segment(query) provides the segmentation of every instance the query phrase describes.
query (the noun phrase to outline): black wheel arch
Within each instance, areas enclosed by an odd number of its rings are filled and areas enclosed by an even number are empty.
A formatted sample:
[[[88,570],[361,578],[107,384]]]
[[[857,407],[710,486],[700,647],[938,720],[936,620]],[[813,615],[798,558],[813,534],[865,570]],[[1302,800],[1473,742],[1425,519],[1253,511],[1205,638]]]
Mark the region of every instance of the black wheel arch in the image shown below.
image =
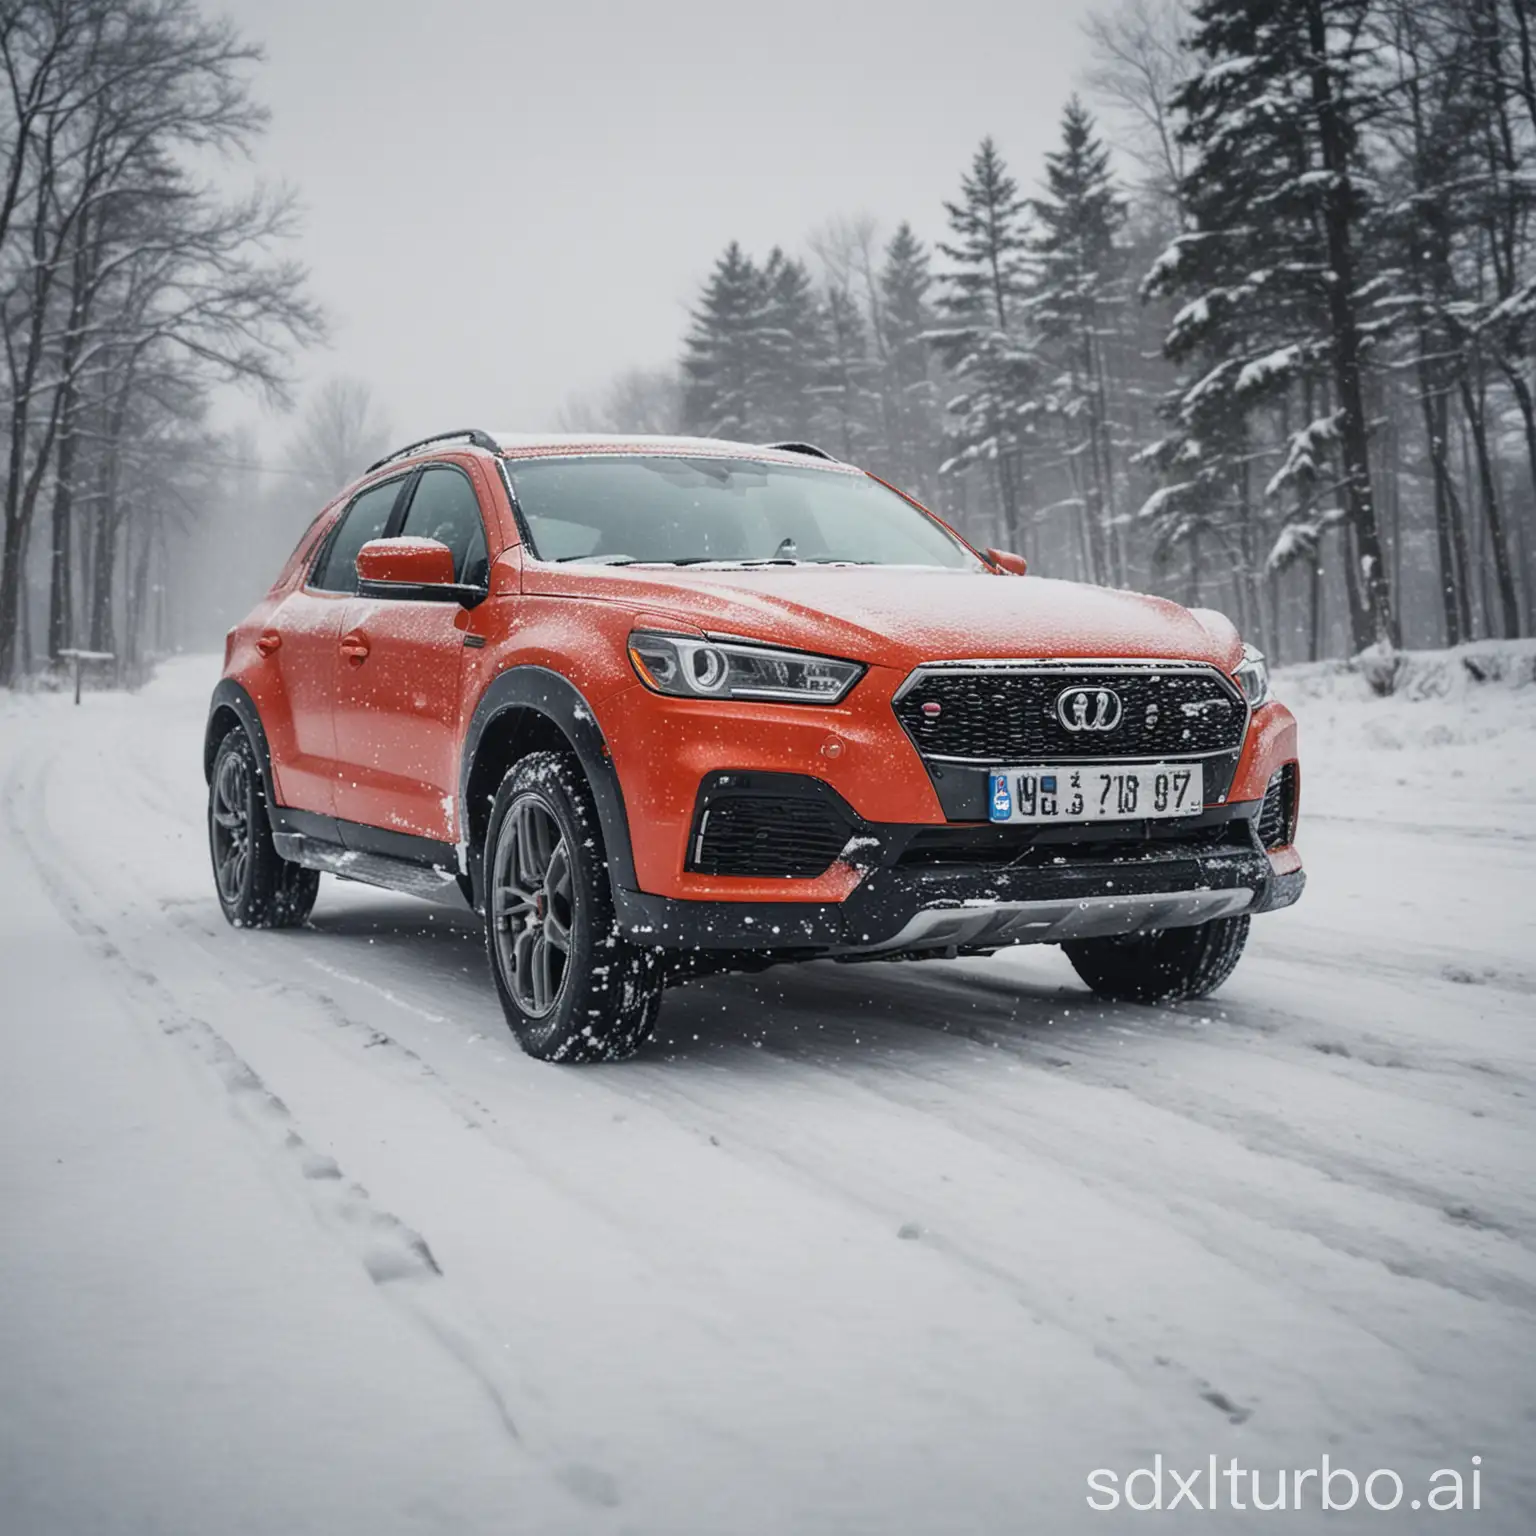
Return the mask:
[[[605,739],[587,698],[567,679],[549,668],[522,664],[500,673],[480,696],[466,732],[460,767],[459,826],[473,889],[473,906],[483,910],[482,871],[480,857],[489,823],[492,800],[508,767],[529,752],[542,749],[565,750],[575,756],[590,786],[602,831],[607,864],[615,892],[634,890],[636,885],[627,816],[620,783]]]
[[[267,804],[274,807],[278,805],[268,742],[256,705],[245,688],[236,679],[224,678],[216,686],[212,695],[206,727],[203,752],[205,781],[211,783],[213,768],[221,741],[237,726],[243,728],[254,749],[262,778]]]

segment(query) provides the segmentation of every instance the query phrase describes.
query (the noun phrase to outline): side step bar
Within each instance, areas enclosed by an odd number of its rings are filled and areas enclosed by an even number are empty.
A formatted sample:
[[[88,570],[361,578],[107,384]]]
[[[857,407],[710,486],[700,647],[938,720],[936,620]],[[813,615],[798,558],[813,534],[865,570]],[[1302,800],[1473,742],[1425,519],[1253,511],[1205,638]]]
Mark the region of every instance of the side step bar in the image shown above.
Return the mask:
[[[353,850],[299,833],[273,830],[273,844],[279,856],[291,862],[343,878],[464,910],[471,910],[455,870],[430,866],[375,853]]]

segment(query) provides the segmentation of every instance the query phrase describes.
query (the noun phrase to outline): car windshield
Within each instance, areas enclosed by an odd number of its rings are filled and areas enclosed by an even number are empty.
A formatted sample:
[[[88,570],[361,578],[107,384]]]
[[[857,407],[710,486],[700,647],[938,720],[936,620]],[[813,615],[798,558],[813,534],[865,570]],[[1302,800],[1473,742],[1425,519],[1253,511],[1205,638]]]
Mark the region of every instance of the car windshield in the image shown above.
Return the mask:
[[[646,455],[513,460],[507,466],[537,557],[547,561],[604,563],[861,564],[978,569],[977,558],[939,523],[866,474],[845,469],[790,466],[747,459]]]

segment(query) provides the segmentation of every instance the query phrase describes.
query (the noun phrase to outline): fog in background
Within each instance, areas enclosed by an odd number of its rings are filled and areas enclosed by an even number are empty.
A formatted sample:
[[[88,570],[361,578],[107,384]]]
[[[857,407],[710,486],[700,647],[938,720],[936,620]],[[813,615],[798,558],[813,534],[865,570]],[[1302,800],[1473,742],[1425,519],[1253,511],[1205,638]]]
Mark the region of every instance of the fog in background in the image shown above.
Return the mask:
[[[252,168],[297,189],[304,213],[297,249],[332,327],[331,343],[296,358],[298,412],[280,416],[231,391],[218,399],[217,422],[236,434],[241,465],[235,518],[189,531],[192,589],[180,609],[178,644],[204,644],[245,611],[327,491],[288,464],[291,439],[329,380],[362,381],[373,396],[363,452],[452,425],[531,431],[559,426],[565,403],[629,369],[675,365],[691,309],[716,253],[733,239],[752,249],[809,238],[830,220],[866,213],[887,233],[905,218],[931,241],[979,138],[990,132],[1020,166],[1037,166],[1057,135],[1061,101],[1086,58],[1087,0],[967,0],[944,8],[939,40],[932,6],[792,3],[765,8],[681,0],[650,6],[450,0],[425,9],[409,0],[246,0],[219,8],[267,52],[254,89],[273,114]]]
[[[1536,605],[1536,71],[1536,0],[1303,0],[1262,12],[1239,0],[1062,0],[924,8],[788,5],[766,13],[679,2],[658,9],[243,0],[223,11],[189,0],[17,0],[0,101],[0,150],[19,194],[0,214],[6,461],[0,577],[0,684],[50,671],[70,645],[116,652],[120,680],[163,652],[209,643],[249,607],[316,510],[388,447],[444,427],[686,432],[751,442],[811,440],[912,490],[979,545],[1018,550],[1037,572],[1220,607],[1278,662],[1529,632]],[[95,88],[121,65],[136,90]]]
[[[717,252],[734,238],[750,249],[802,238],[827,219],[866,211],[889,228],[908,217],[931,239],[979,138],[991,132],[1015,164],[1034,167],[1055,138],[1063,98],[1088,50],[1080,29],[1086,0],[963,0],[951,5],[786,2],[769,7],[673,0],[647,5],[467,0],[244,0],[223,10],[268,51],[256,88],[273,115],[257,159],[262,172],[294,183],[306,204],[301,253],[335,325],[334,347],[303,362],[312,377],[338,371],[368,380],[399,431],[408,435],[466,422],[496,430],[551,428],[564,399],[624,368],[672,362],[696,292]]]

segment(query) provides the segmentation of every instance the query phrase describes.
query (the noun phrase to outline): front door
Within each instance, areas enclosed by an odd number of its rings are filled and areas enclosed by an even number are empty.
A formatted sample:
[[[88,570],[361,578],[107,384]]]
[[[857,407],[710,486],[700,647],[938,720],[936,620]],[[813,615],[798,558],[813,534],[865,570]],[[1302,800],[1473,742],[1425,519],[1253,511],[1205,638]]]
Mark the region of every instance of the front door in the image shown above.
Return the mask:
[[[334,715],[338,766],[335,814],[343,820],[447,843],[458,842],[458,771],[463,717],[462,684],[466,611],[456,603],[356,596],[347,604],[341,623],[339,667]],[[469,477],[457,468],[442,465],[425,468],[416,480],[398,536],[438,539],[454,552],[456,581],[483,586],[488,576],[487,542],[478,498]]]
[[[336,650],[345,600],[338,594],[299,589],[290,593],[276,608],[259,642],[267,657],[265,666],[275,671],[279,684],[276,698],[263,701],[263,714],[271,753],[277,798],[283,806],[327,816],[334,815],[335,743],[333,719]]]
[[[281,682],[283,708],[268,711],[277,794],[283,806],[333,816],[337,765],[334,713],[339,642],[348,595],[357,592],[356,556],[363,543],[383,535],[405,479],[398,478],[360,493],[349,506],[324,544],[308,581],[282,600],[261,639],[273,645],[268,656]]]

